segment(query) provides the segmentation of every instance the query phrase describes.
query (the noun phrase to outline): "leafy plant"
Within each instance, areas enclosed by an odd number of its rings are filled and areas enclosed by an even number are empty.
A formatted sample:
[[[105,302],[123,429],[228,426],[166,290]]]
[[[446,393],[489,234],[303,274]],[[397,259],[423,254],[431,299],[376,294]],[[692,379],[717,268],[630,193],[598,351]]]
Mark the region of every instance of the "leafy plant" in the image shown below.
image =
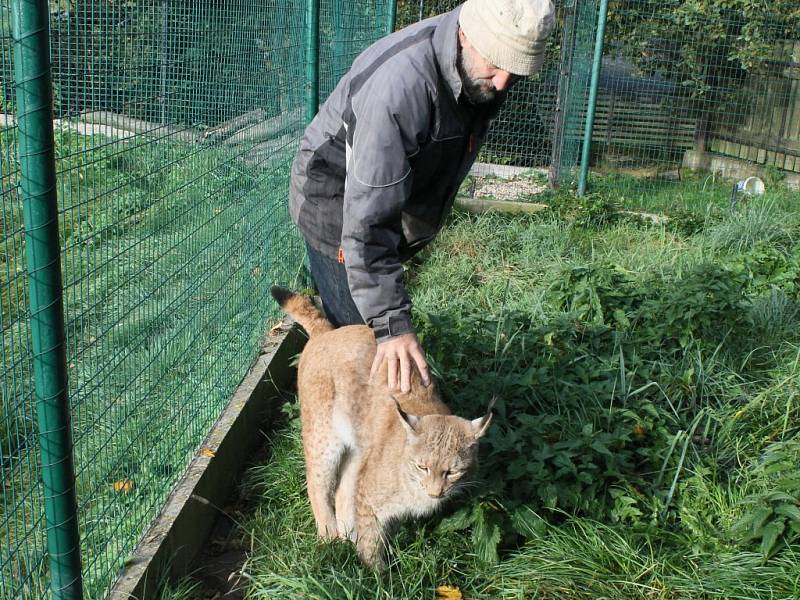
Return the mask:
[[[771,557],[782,547],[800,539],[800,471],[797,466],[800,462],[800,439],[795,438],[788,442],[780,442],[768,447],[764,454],[763,460],[756,470],[754,475],[763,477],[767,484],[765,490],[749,495],[742,503],[749,508],[744,515],[735,525],[732,532],[743,543],[757,542],[764,560]]]
[[[620,213],[621,203],[608,194],[588,193],[581,197],[576,196],[568,192],[561,192],[552,196],[548,212],[553,213],[560,218],[572,220],[578,227],[597,228],[618,223],[623,217]]]

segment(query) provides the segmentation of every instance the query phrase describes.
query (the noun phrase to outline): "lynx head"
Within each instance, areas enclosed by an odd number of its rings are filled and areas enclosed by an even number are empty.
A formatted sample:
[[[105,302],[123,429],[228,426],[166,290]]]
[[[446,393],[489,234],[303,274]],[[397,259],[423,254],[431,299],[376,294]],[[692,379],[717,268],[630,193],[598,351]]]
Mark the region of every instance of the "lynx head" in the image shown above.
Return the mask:
[[[404,412],[396,401],[397,416],[406,431],[406,443],[399,467],[406,470],[409,478],[418,484],[430,498],[443,499],[450,496],[469,485],[469,475],[477,464],[478,440],[485,434],[492,419],[491,409],[494,403],[494,399],[486,414],[478,419],[470,420],[451,415],[428,415],[420,417]]]

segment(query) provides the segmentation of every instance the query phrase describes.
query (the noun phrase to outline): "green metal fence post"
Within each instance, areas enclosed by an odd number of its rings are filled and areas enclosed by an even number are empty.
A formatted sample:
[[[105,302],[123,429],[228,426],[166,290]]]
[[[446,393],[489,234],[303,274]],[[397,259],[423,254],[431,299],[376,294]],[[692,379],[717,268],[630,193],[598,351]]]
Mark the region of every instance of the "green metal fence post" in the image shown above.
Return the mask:
[[[388,0],[389,7],[388,5],[387,30],[387,35],[393,33],[395,29],[396,25],[396,10],[397,12],[396,0]]]
[[[319,33],[320,0],[307,0],[306,15],[306,66],[305,119],[306,123],[310,123],[318,111],[319,99]]]
[[[591,141],[597,96],[597,91],[602,63],[602,58],[604,42],[604,34],[608,9],[608,0],[601,0],[599,11],[597,31],[596,32],[594,54],[590,86],[582,151],[580,174],[577,195],[582,197],[585,192],[588,173],[591,145]]]
[[[25,226],[25,251],[27,264],[33,358],[42,477],[44,488],[47,537],[52,596],[53,600],[72,600],[82,598],[80,550],[67,387],[67,374],[55,173],[55,164],[48,17],[48,0],[13,0],[12,7],[14,53],[19,139],[20,180]]]

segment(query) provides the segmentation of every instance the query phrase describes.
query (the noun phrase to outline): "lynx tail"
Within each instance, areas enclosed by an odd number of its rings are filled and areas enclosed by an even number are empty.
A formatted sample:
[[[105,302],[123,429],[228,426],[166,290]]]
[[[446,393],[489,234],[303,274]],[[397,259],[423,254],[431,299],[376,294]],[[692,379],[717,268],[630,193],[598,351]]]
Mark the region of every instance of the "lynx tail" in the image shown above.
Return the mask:
[[[299,295],[287,289],[277,286],[273,286],[270,291],[272,296],[276,300],[283,310],[304,328],[310,337],[320,334],[333,329],[333,325],[325,318],[308,297]]]

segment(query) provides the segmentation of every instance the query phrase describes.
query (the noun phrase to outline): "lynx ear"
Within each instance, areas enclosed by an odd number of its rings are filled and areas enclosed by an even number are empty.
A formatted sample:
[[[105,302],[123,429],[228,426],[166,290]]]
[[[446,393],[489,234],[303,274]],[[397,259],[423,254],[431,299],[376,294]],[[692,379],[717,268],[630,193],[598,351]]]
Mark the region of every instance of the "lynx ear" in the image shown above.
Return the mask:
[[[416,428],[419,422],[419,417],[409,414],[402,410],[398,401],[393,396],[392,398],[395,403],[396,410],[401,422],[408,433],[415,435],[417,434]]]
[[[473,433],[476,440],[482,437],[486,432],[491,422],[493,414],[492,409],[496,401],[496,397],[493,397],[490,402],[487,412],[484,416],[473,420],[470,422],[472,427]]]

